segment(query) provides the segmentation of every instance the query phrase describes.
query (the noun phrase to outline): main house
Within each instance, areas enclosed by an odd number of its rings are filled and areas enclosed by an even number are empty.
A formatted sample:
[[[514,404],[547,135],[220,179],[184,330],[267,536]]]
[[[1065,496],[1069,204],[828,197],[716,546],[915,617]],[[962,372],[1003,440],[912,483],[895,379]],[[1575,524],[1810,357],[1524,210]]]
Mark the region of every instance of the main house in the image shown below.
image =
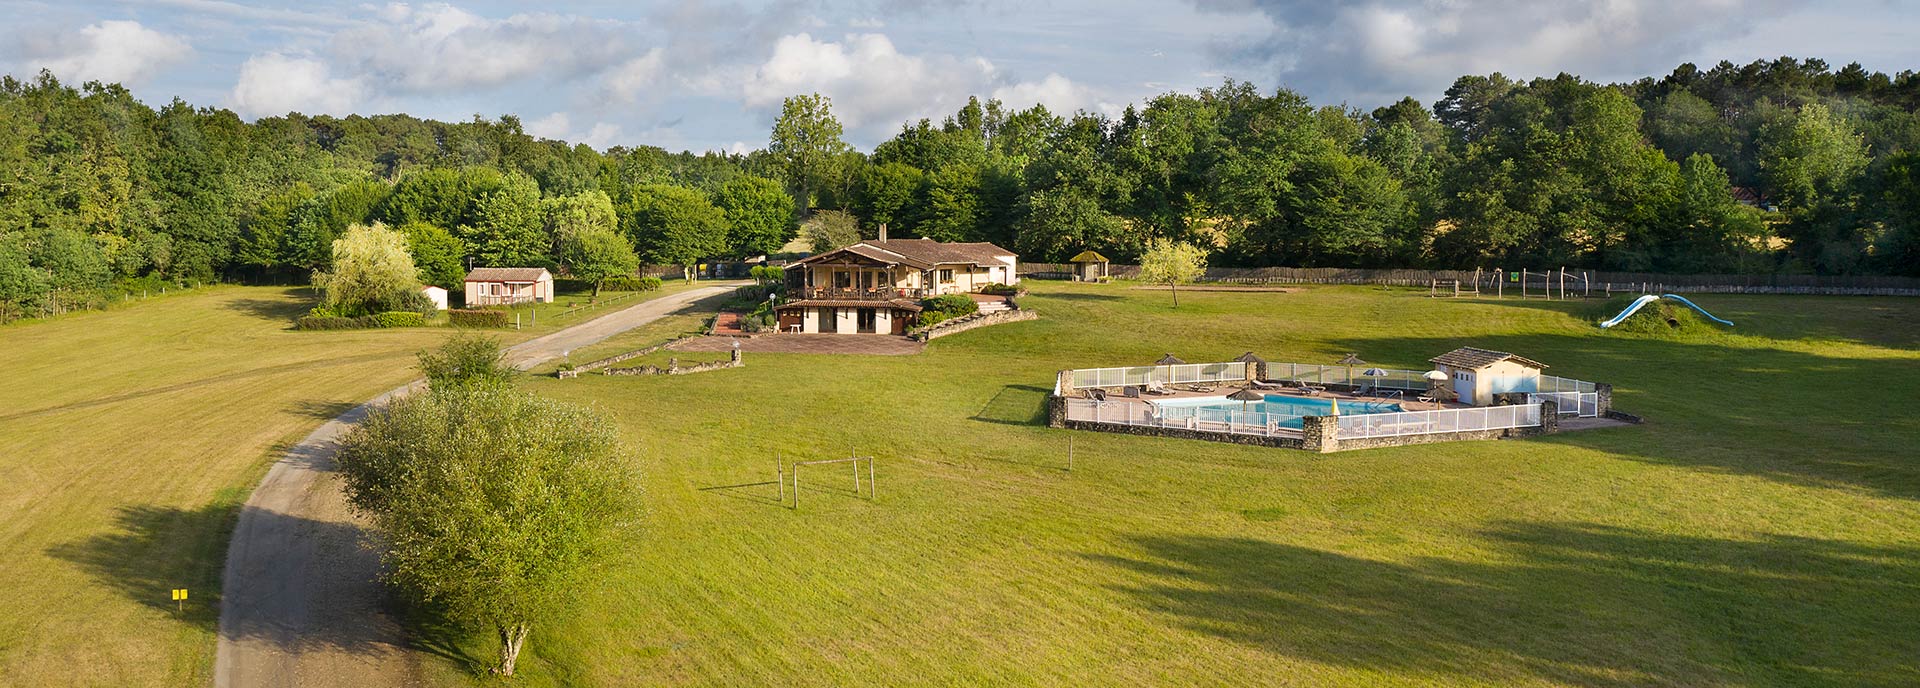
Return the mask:
[[[973,293],[991,284],[1016,285],[1017,255],[992,243],[948,243],[925,239],[881,239],[864,241],[797,261],[786,267],[787,292],[796,298],[776,308],[781,332],[885,334],[903,334],[920,311],[919,299],[940,295]]]

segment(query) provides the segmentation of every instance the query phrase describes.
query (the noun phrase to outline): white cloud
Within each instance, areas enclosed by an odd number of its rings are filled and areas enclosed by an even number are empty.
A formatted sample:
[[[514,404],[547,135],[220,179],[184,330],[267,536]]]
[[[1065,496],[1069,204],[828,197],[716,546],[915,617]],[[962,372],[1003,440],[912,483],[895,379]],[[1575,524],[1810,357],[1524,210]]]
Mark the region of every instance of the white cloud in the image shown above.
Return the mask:
[[[619,22],[553,14],[520,14],[493,20],[447,4],[412,5],[395,2],[375,11],[380,22],[349,28],[333,36],[331,51],[338,60],[394,89],[418,93],[447,92],[496,86],[536,76],[549,79],[567,79],[605,69],[628,54]]]
[[[1053,115],[1068,116],[1081,109],[1103,113],[1112,116],[1124,107],[1113,103],[1104,102],[1092,89],[1076,83],[1057,73],[1050,73],[1039,81],[1027,81],[1002,86],[993,90],[992,97],[1000,100],[1012,110],[1025,109],[1035,104],[1044,105]]]
[[[853,19],[848,22],[848,26],[852,28],[872,30],[883,29],[886,25],[885,21],[878,18],[859,18]]]
[[[573,143],[583,143],[595,149],[603,150],[620,143],[625,139],[622,127],[615,124],[602,122],[597,123],[584,134],[570,139]]]
[[[606,91],[613,100],[624,103],[629,103],[637,101],[659,82],[664,70],[664,51],[657,47],[639,57],[628,60],[610,69],[605,78]]]
[[[818,92],[833,99],[835,115],[850,129],[876,123],[890,128],[904,121],[950,113],[963,103],[968,94],[981,92],[991,85],[997,73],[992,63],[980,58],[966,59],[942,55],[919,56],[901,53],[885,34],[851,34],[840,42],[819,41],[804,33],[779,38],[769,58],[755,69],[740,86],[740,94],[749,107],[764,107],[778,104],[791,95]]]
[[[128,84],[137,84],[191,56],[194,50],[184,38],[149,29],[135,21],[109,20],[83,27],[74,33],[21,37],[23,52],[32,56],[28,61],[32,69],[44,68],[69,81],[95,80]]]
[[[326,62],[311,57],[266,53],[250,57],[241,67],[238,81],[229,97],[230,104],[241,115],[249,117],[274,116],[290,113],[346,115],[350,113],[364,98],[368,90],[365,82],[354,78],[335,78]]]
[[[1238,2],[1194,0],[1201,8],[1229,12],[1251,11],[1272,21],[1271,35],[1227,48],[1231,60],[1267,65],[1279,73],[1284,83],[1318,100],[1351,99],[1379,105],[1409,94],[1433,98],[1459,75],[1499,71],[1519,79],[1568,72],[1604,82],[1666,72],[1704,43],[1749,34],[1759,19],[1806,0],[1585,0],[1535,3],[1510,0],[1378,0],[1364,4],[1337,4],[1306,0],[1245,0]]]
[[[570,116],[565,112],[555,112],[541,118],[525,122],[524,129],[528,134],[538,138],[565,140],[570,131]]]

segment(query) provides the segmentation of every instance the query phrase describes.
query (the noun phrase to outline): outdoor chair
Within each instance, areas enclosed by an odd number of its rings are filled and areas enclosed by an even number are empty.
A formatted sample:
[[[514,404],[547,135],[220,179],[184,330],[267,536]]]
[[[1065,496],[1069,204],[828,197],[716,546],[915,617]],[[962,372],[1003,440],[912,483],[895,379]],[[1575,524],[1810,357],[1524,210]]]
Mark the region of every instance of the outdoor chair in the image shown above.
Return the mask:
[[[1309,385],[1303,381],[1296,381],[1294,389],[1308,396],[1318,396],[1326,391],[1325,387]]]
[[[1187,388],[1192,392],[1201,393],[1213,393],[1217,390],[1215,387],[1204,385],[1191,385]]]
[[[1258,380],[1250,380],[1248,385],[1256,389],[1282,390],[1286,388],[1283,384]]]
[[[1145,387],[1145,393],[1152,395],[1173,395],[1175,392],[1165,387],[1162,383],[1156,382],[1148,382]]]

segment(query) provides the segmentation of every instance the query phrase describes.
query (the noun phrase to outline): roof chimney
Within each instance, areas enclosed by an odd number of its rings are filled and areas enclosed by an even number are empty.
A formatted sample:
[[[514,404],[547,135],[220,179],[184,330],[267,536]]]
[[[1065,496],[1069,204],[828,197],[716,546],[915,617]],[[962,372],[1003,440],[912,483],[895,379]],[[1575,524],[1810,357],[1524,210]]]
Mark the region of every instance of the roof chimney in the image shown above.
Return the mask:
[[[883,222],[878,226],[878,241],[888,241],[888,233],[887,224]]]

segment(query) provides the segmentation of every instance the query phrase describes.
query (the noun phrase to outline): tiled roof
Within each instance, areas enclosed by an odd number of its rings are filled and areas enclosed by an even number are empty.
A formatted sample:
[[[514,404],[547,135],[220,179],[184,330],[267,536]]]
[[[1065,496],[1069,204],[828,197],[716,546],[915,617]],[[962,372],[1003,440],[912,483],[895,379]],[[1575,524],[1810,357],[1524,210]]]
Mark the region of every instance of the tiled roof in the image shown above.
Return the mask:
[[[1000,264],[1002,256],[1015,256],[1013,252],[986,242],[968,243],[958,242],[952,243],[923,239],[893,239],[861,242],[908,258],[935,264],[967,263],[979,265]]]
[[[1549,366],[1538,362],[1509,353],[1469,347],[1462,347],[1441,355],[1429,360],[1434,363],[1462,369],[1476,370],[1488,367],[1499,362],[1511,360],[1526,366],[1543,369]]]
[[[1015,256],[1012,252],[990,243],[950,243],[924,239],[893,239],[864,241],[798,261],[787,267],[823,262],[830,257],[841,254],[851,254],[887,264],[899,264],[923,270],[942,264],[1000,265],[1002,256]]]
[[[549,275],[546,269],[534,267],[482,267],[473,269],[464,279],[468,282],[536,282]]]

